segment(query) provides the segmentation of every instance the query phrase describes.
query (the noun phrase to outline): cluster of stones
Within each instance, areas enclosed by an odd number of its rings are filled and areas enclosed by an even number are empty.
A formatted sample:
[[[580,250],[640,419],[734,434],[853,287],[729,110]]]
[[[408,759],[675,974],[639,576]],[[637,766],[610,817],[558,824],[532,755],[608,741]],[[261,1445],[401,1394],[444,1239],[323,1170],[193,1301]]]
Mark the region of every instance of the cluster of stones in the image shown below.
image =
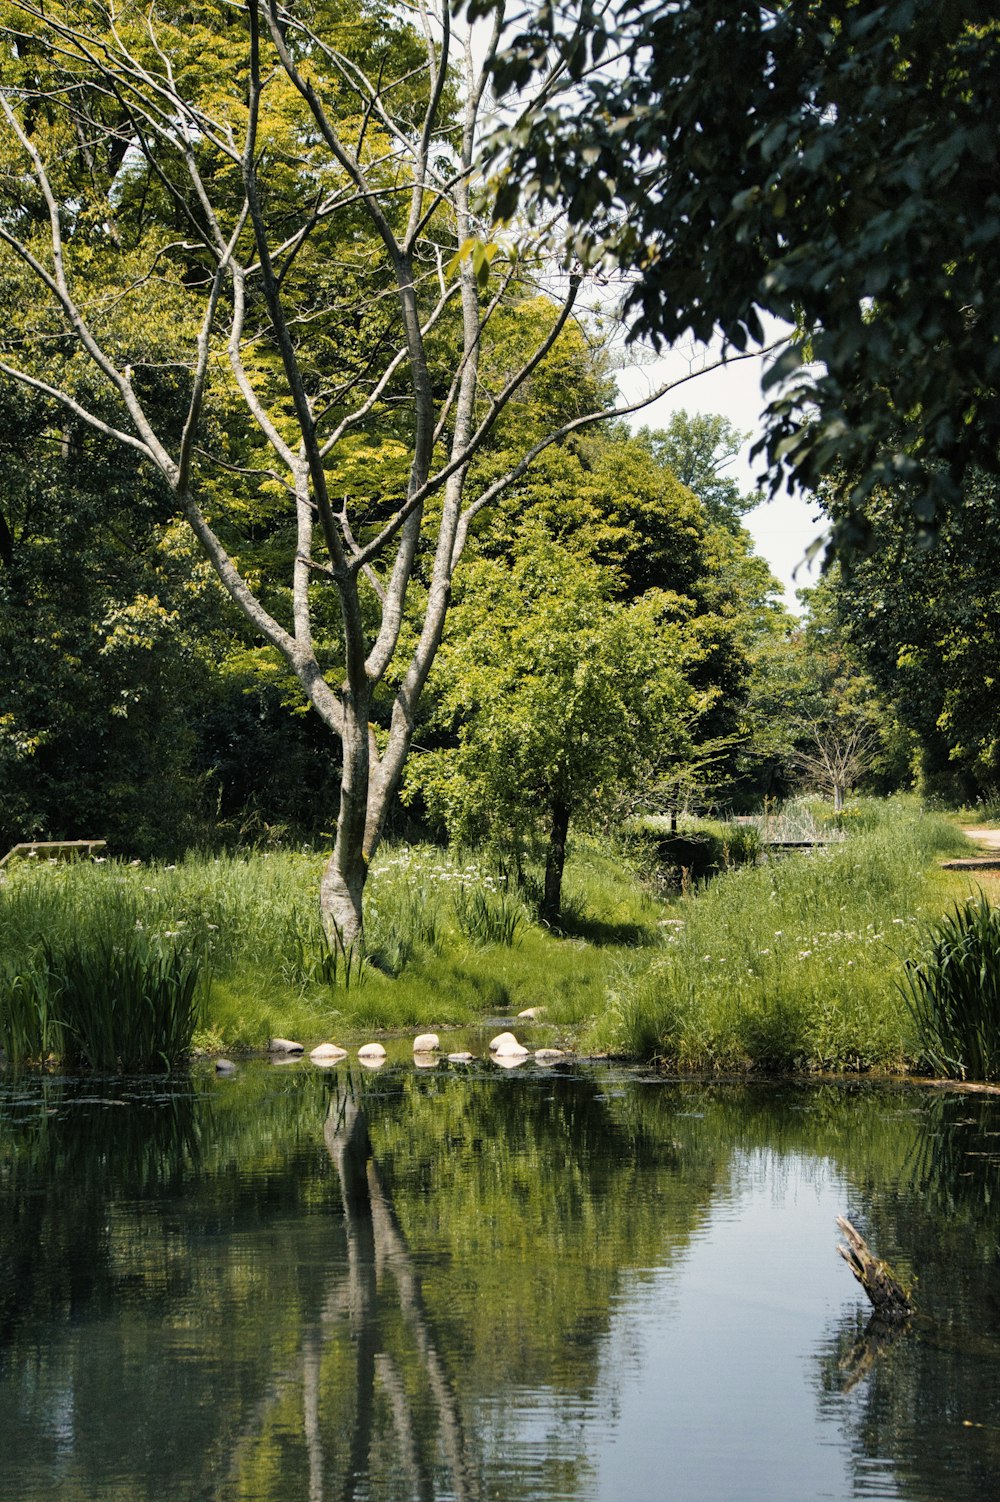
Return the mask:
[[[520,1042],[512,1032],[503,1032],[492,1039],[489,1045],[490,1056],[500,1067],[511,1068],[521,1063],[533,1053]],[[414,1063],[418,1067],[432,1067],[440,1057],[441,1045],[437,1033],[422,1033],[413,1040]],[[347,1050],[329,1041],[310,1050],[309,1060],[318,1067],[332,1067],[349,1056]],[[305,1052],[304,1045],[294,1040],[277,1037],[270,1039],[268,1051],[273,1057],[290,1059],[302,1056]],[[380,1067],[386,1059],[386,1050],[382,1044],[373,1041],[358,1048],[357,1057],[362,1064],[372,1068]],[[538,1063],[553,1063],[565,1056],[562,1051],[553,1047],[534,1050],[533,1056]],[[476,1056],[469,1052],[455,1052],[446,1054],[447,1061],[457,1064],[474,1062]],[[545,1009],[536,1006],[519,1013],[518,1017],[530,1021],[536,1020]],[[227,1059],[218,1059],[216,1065],[217,1073],[232,1073],[236,1067]]]

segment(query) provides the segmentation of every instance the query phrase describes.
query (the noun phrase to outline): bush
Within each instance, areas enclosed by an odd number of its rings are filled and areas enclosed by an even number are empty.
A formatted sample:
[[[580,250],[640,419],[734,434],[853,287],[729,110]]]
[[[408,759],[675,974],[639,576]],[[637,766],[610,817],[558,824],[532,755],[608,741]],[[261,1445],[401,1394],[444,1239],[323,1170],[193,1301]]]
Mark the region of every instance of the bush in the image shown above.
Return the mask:
[[[982,893],[955,906],[954,910],[928,931],[926,952],[920,957],[906,961],[901,989],[916,1024],[920,1039],[919,1064],[937,1074],[963,1079],[992,1080],[1000,1075],[1000,914]]]

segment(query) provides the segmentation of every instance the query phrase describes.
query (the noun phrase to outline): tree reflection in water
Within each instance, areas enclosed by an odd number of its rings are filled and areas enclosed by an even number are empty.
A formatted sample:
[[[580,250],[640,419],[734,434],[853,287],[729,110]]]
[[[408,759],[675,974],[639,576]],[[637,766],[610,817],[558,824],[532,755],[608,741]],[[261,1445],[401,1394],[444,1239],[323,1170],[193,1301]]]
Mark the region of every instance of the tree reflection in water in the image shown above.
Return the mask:
[[[389,1275],[428,1389],[436,1405],[437,1431],[457,1502],[475,1501],[475,1468],[468,1463],[460,1411],[433,1334],[410,1253],[374,1155],[356,1080],[338,1077],[324,1126],[324,1140],[339,1177],[347,1238],[346,1300],[342,1288],[332,1287],[324,1311],[324,1324],[331,1321],[346,1302],[357,1359],[357,1413],[342,1497],[352,1499],[358,1481],[369,1470],[376,1383],[386,1395],[401,1466],[413,1497],[432,1498],[434,1493],[426,1430],[417,1422],[407,1387],[390,1351],[379,1347],[378,1290]],[[306,1429],[310,1453],[310,1502],[323,1502],[323,1457],[319,1425],[319,1353],[314,1343],[307,1356]]]
[[[670,1271],[678,1289],[716,1223],[731,1223],[757,1191],[772,1199],[790,1165],[806,1184],[812,1171],[846,1184],[844,1210],[915,1291],[919,1311],[911,1330],[887,1346],[865,1333],[851,1279],[837,1261],[832,1214],[828,1257],[845,1310],[825,1329],[818,1313],[807,1366],[818,1381],[819,1412],[844,1439],[856,1497],[891,1494],[916,1502],[991,1496],[1000,1465],[1000,1101],[898,1089],[671,1084],[619,1069],[530,1078],[389,1067],[378,1077],[249,1067],[230,1083],[207,1078],[155,1083],[0,1079],[0,1500],[23,1502],[213,1498],[215,1502],[357,1502],[601,1497],[596,1460],[624,1389],[611,1365],[614,1333]],[[746,1164],[768,1164],[768,1182],[749,1186]]]

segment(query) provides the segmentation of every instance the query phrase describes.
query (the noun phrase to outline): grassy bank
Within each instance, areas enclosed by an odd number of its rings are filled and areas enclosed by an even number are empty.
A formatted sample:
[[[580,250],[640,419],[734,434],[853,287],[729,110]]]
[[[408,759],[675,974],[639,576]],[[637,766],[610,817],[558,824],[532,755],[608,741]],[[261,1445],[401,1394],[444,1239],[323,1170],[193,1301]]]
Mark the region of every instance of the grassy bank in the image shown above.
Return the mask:
[[[569,1027],[601,1014],[610,972],[659,944],[661,905],[645,891],[623,850],[583,844],[573,853],[565,880],[564,933],[558,937],[534,921],[526,905],[485,866],[430,848],[386,848],[373,868],[366,900],[366,959],[347,968],[325,941],[317,914],[321,858],[309,853],[254,854],[242,859],[192,857],[172,866],[107,863],[16,867],[0,891],[0,1044],[11,1058],[35,1059],[53,1054],[92,1062],[110,1009],[147,1018],[151,1031],[171,997],[151,994],[149,975],[176,975],[193,1009],[194,1043],[212,1050],[259,1046],[276,1033],[309,1041],[362,1030],[455,1025],[544,1003],[550,1022]],[[76,1004],[81,957],[89,956],[95,976],[103,965],[112,985],[89,988],[85,1040]],[[147,1038],[147,1068],[158,1062],[157,1046]],[[104,1047],[100,1066],[113,1067]]]
[[[543,1004],[560,1040],[690,1070],[896,1070],[921,1055],[913,1019],[899,988],[904,959],[919,951],[924,931],[970,884],[938,870],[938,858],[965,848],[955,823],[903,799],[857,805],[842,820],[844,838],[822,849],[727,871],[669,900],[652,895],[632,848],[578,842],[567,867],[563,933],[551,933],[486,864],[426,847],[385,848],[373,868],[367,896],[366,959],[346,969],[322,936],[317,901],[322,858],[305,851],[187,860],[174,866],[105,864],[16,868],[0,889],[0,1046],[15,1060],[50,1056],[114,1068],[113,1011],[130,1039],[116,1058],[147,1067],[173,1062],[193,1041],[210,1050],[259,1047],[277,1033],[311,1042],[377,1030],[457,1026]]]
[[[897,799],[858,805],[844,821],[850,837],[828,847],[725,873],[681,901],[668,923],[663,951],[643,973],[622,978],[591,1040],[611,1050],[691,1070],[892,1070],[904,1068],[919,1052],[913,1020],[898,987],[905,957],[919,947],[924,924],[939,915],[955,892],[955,880],[936,868],[937,858],[965,850],[965,840],[951,819],[922,813],[914,800]]]

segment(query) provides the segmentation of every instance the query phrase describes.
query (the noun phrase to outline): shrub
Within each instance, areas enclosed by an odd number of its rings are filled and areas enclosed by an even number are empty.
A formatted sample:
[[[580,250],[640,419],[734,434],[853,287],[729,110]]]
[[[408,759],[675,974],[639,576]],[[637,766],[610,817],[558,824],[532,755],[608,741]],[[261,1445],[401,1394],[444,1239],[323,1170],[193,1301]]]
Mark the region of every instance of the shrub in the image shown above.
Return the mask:
[[[920,1039],[920,1064],[936,1073],[963,1079],[990,1080],[1000,1075],[1000,914],[982,893],[955,908],[928,931],[925,954],[906,961],[901,988],[917,1027]]]

